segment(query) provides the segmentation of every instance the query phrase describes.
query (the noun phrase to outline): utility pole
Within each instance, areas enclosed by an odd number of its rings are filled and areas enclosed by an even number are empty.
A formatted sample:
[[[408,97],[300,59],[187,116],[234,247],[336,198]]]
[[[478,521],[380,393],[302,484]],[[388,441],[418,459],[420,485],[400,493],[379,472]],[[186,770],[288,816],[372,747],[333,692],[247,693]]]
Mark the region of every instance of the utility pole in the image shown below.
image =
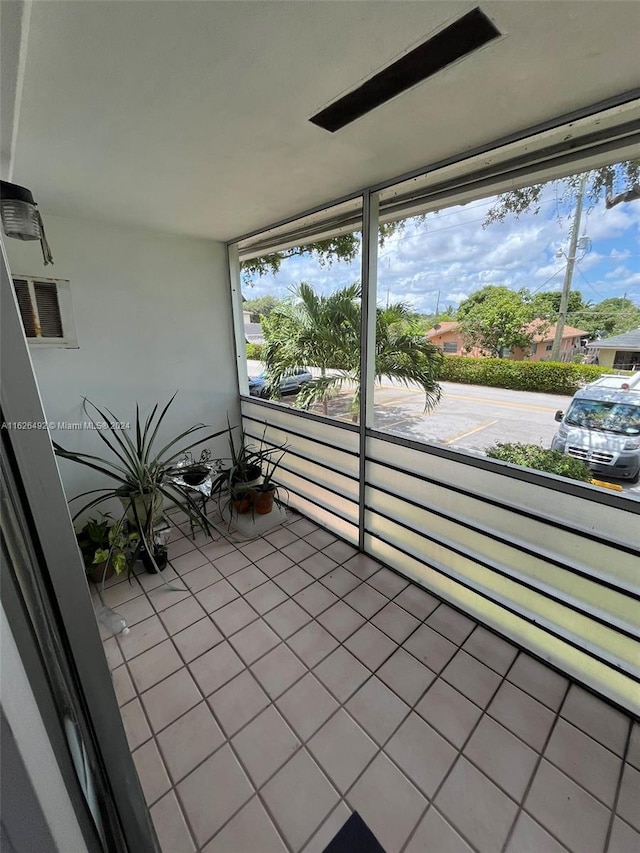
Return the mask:
[[[588,173],[584,173],[581,178],[577,194],[576,207],[570,241],[569,252],[560,303],[559,312],[550,359],[552,361],[559,361],[563,334],[565,326],[572,280],[576,258],[576,254],[583,207],[584,195]]]

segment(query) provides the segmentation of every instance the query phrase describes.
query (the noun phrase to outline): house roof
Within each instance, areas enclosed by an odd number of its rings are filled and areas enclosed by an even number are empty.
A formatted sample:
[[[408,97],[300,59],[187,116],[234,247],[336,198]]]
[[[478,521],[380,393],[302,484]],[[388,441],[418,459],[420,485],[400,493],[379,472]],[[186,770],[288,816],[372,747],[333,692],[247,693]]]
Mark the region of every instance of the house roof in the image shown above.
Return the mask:
[[[459,323],[455,321],[444,321],[444,322],[437,324],[437,329],[435,326],[425,333],[427,339],[453,331],[459,327]]]
[[[556,324],[551,324],[547,326],[545,320],[534,320],[527,328],[528,332],[532,331],[539,326],[543,327],[542,331],[533,335],[532,341],[536,343],[548,341],[554,341],[556,329]],[[587,331],[565,324],[563,331],[562,338],[564,340],[568,338],[579,337],[584,337],[589,334]]]
[[[0,143],[3,177],[31,189],[44,216],[58,214],[220,240],[231,239],[346,195],[617,96],[637,86],[637,6],[633,3],[579,3],[484,0],[482,8],[503,35],[333,134],[312,124],[308,119],[468,11],[460,0],[433,2],[269,2],[160,2],[130,3],[24,2],[1,3],[3,32]]]
[[[640,328],[628,332],[600,340],[590,342],[587,346],[591,348],[625,350],[636,351],[640,351]]]

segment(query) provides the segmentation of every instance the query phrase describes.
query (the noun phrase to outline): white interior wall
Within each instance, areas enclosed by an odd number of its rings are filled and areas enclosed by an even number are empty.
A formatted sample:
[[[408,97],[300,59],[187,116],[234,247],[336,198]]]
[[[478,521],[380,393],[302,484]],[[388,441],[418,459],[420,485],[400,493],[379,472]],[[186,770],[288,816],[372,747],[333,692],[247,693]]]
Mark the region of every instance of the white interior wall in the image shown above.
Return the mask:
[[[145,416],[156,402],[164,404],[177,389],[177,396],[159,438],[170,438],[195,423],[212,424],[212,431],[225,427],[227,411],[232,421],[238,421],[238,398],[226,253],[223,243],[47,214],[45,224],[55,263],[45,268],[38,244],[6,239],[12,276],[38,276],[70,280],[79,349],[30,346],[32,361],[47,418],[55,422],[86,422],[82,407],[83,395],[102,407],[108,407],[122,420],[134,422],[136,401]],[[66,460],[58,461],[68,497],[97,486],[100,475]],[[52,439],[70,449],[99,454],[108,451],[94,432],[52,429]],[[218,455],[224,455],[225,441],[220,439],[208,444]]]

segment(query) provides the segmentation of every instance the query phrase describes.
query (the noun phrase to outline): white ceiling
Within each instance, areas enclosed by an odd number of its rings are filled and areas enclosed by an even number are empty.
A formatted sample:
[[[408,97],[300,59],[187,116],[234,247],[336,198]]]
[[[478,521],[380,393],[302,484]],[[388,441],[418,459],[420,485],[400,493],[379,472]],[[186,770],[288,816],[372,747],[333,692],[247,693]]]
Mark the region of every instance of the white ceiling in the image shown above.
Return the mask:
[[[480,6],[505,36],[333,135],[309,123],[309,117],[476,4],[464,2],[369,2],[300,2],[190,2],[71,2],[34,2],[31,12],[12,180],[30,187],[44,212],[82,216],[225,240],[358,189],[640,86],[637,46],[640,33],[639,2],[542,0],[480,1]]]

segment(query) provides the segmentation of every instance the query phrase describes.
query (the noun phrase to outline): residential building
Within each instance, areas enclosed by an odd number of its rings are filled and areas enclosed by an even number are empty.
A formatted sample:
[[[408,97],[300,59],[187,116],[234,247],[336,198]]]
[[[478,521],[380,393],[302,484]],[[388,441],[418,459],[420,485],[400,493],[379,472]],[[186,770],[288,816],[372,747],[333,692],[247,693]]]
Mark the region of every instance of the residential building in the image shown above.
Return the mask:
[[[629,332],[602,339],[591,341],[586,347],[597,357],[598,363],[602,366],[623,370],[640,370],[640,328]]]

